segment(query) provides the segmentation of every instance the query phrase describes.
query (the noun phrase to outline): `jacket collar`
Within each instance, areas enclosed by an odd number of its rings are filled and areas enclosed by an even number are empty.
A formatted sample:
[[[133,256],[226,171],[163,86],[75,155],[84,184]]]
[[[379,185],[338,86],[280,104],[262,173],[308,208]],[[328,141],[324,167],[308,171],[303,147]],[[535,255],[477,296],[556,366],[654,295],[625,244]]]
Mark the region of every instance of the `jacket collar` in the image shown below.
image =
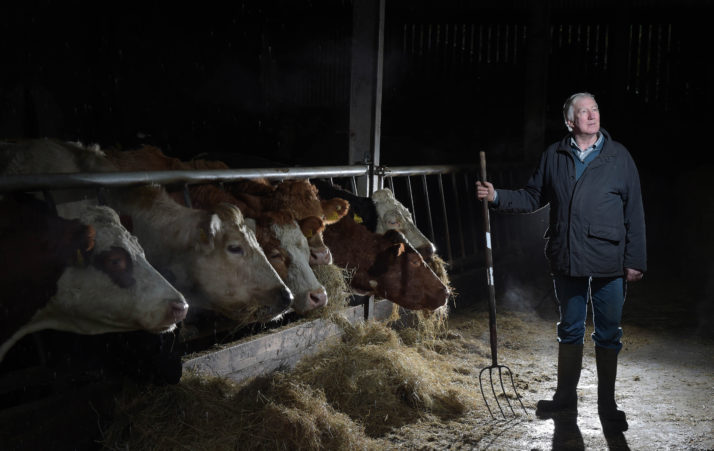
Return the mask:
[[[612,145],[612,140],[610,135],[605,129],[601,127],[600,132],[604,137],[604,143],[599,155],[588,165],[591,167],[595,167],[605,163],[615,157],[617,152],[616,147]],[[559,142],[557,149],[558,152],[563,152],[569,154],[571,153],[570,146],[570,140],[573,134],[568,134]]]

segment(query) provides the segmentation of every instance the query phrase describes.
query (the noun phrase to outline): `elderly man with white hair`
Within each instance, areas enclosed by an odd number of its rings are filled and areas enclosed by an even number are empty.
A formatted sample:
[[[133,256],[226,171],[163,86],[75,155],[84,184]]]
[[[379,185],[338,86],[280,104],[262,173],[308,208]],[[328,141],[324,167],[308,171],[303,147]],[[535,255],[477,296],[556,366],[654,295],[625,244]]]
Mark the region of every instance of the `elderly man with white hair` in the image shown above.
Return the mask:
[[[604,427],[627,430],[626,414],[617,408],[614,396],[618,352],[622,349],[620,325],[627,283],[640,281],[646,268],[646,243],[644,214],[638,170],[628,150],[600,127],[600,110],[592,93],[575,93],[567,99],[563,107],[563,116],[569,133],[561,140],[550,145],[542,155],[539,164],[524,188],[515,190],[495,189],[489,181],[477,182],[477,196],[479,200],[487,198],[495,212],[528,213],[550,204],[549,226],[545,234],[547,241],[545,250],[549,263],[560,311],[560,320],[557,325],[558,353],[557,387],[552,400],[542,400],[537,403],[536,415],[549,418],[557,414],[577,414],[577,385],[580,378],[588,300],[592,304],[598,385],[598,410]]]

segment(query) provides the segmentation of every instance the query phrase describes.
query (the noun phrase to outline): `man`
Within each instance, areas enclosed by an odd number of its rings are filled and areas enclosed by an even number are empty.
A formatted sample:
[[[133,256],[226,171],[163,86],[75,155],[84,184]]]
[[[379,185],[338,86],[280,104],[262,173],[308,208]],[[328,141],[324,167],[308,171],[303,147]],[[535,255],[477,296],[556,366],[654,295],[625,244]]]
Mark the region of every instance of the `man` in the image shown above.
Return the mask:
[[[546,252],[560,309],[560,320],[557,327],[559,345],[557,388],[552,400],[542,400],[537,403],[536,415],[546,418],[559,413],[577,413],[577,385],[580,377],[588,300],[592,302],[598,386],[598,410],[603,425],[627,431],[626,415],[616,407],[614,392],[618,354],[622,346],[620,324],[627,283],[640,280],[646,268],[645,222],[638,171],[629,152],[600,127],[600,114],[594,95],[587,93],[577,93],[567,99],[563,108],[563,117],[570,133],[560,141],[550,145],[542,155],[538,166],[524,188],[516,190],[496,190],[490,182],[476,182],[478,200],[487,198],[496,211],[526,213],[550,204],[549,226],[545,235],[547,239]]]

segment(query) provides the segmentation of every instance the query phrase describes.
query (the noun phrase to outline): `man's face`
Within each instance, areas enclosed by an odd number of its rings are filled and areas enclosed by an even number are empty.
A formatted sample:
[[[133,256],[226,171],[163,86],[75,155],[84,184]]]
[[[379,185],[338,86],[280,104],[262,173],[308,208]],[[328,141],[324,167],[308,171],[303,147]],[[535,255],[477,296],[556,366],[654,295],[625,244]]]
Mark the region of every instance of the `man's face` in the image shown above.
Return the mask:
[[[596,134],[600,128],[600,115],[597,103],[591,97],[580,97],[573,105],[573,109],[574,117],[573,121],[569,121],[569,124],[573,130],[573,134],[577,135],[581,135],[585,134],[589,135]]]

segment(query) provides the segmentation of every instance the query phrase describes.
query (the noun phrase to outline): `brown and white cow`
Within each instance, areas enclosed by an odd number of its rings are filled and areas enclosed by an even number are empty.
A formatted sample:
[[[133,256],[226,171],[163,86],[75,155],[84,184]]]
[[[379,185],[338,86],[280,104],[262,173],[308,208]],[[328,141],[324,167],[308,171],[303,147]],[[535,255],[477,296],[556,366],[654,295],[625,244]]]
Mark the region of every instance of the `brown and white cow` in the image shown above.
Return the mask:
[[[338,222],[326,228],[324,235],[327,244],[332,252],[335,265],[354,271],[350,284],[358,293],[375,295],[389,300],[407,309],[416,310],[434,310],[445,305],[449,296],[449,290],[427,265],[421,256],[398,231],[390,230],[383,234],[373,233],[355,221],[352,215],[348,214]]]
[[[304,314],[311,310],[324,306],[328,302],[326,291],[316,278],[309,265],[310,251],[305,235],[317,234],[316,218],[307,218],[298,222],[290,213],[284,210],[263,211],[262,206],[254,203],[249,205],[239,200],[232,194],[212,185],[198,185],[189,188],[192,206],[199,209],[211,210],[221,203],[236,205],[254,225],[252,228],[256,235],[258,241],[270,263],[294,295],[293,309],[299,314]],[[153,170],[222,168],[222,164],[195,160],[187,163],[165,155],[159,149],[152,147],[144,147],[137,150],[108,152],[109,159],[122,170]],[[176,202],[183,203],[182,193],[176,193],[171,196]]]
[[[4,195],[0,203],[0,253],[5,263],[0,279],[0,360],[19,339],[26,335],[40,330],[49,329],[85,334],[141,330],[158,333],[172,330],[186,315],[188,306],[183,296],[149,264],[139,243],[120,223],[118,215],[108,207],[95,206],[84,209],[78,219],[64,219],[50,211],[45,203],[29,196]]]
[[[289,210],[298,221],[309,220],[316,227],[304,228],[310,249],[310,265],[328,264],[332,263],[332,258],[329,248],[324,242],[323,233],[325,227],[338,221],[346,214],[349,207],[348,202],[343,199],[334,199],[320,200],[317,189],[306,179],[301,180],[291,179],[272,185],[264,180],[257,180],[243,181],[232,186],[231,191],[241,200],[264,211]]]

